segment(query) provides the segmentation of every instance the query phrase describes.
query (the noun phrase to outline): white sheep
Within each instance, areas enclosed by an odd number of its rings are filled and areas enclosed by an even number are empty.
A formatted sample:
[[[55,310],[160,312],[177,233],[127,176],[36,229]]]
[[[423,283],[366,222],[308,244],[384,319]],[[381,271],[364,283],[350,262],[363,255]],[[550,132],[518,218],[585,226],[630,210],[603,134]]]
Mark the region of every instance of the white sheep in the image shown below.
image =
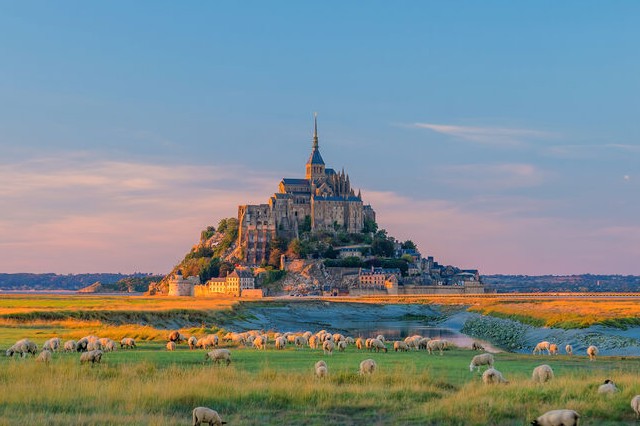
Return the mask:
[[[43,362],[47,364],[51,361],[52,357],[52,352],[46,349],[43,349],[36,359],[37,362]]]
[[[341,340],[337,342],[337,347],[340,352],[344,352],[348,346],[346,341],[345,340]]]
[[[480,371],[480,365],[487,365],[490,369],[494,364],[494,358],[492,354],[488,353],[482,353],[484,354],[477,355],[473,357],[469,366],[471,372],[474,368]]]
[[[504,377],[501,372],[493,368],[489,368],[482,374],[482,379],[485,384],[492,384],[509,383]]]
[[[409,350],[409,345],[404,341],[395,341],[394,344],[394,351],[396,352],[400,351],[405,352]],[[413,342],[413,340],[410,341]]]
[[[129,337],[125,337],[121,339],[120,344],[121,348],[125,348],[132,349],[136,348],[136,344],[134,338]]]
[[[599,386],[598,391],[599,394],[612,394],[618,391],[618,389],[612,380],[608,379],[606,379],[603,384]]]
[[[92,363],[92,367],[95,363],[100,363],[103,352],[100,350],[94,350],[86,352],[85,352],[81,354],[80,358],[80,362],[81,364],[85,363],[90,362]]]
[[[69,340],[65,342],[63,348],[65,352],[75,352],[76,350],[77,345],[75,340]]]
[[[380,334],[381,335],[376,336],[376,339],[382,341],[383,343],[385,342],[385,338],[384,336]]]
[[[339,333],[335,333],[334,335],[333,333],[333,339],[335,343],[345,340],[345,336]]]
[[[377,339],[373,339],[371,343],[371,348],[375,350],[377,352],[384,351],[385,353],[387,352],[387,348],[383,341],[380,340],[376,338]]]
[[[320,341],[321,341],[317,335],[312,335],[308,340],[308,344],[311,349],[317,349],[317,347]]]
[[[99,340],[92,340],[94,341],[89,341],[86,346],[86,350],[89,351],[98,350],[102,350],[102,346]]]
[[[222,360],[225,360],[227,367],[231,362],[231,352],[227,349],[215,349],[205,354],[205,360],[211,360],[216,363],[218,363]]]
[[[545,426],[577,426],[580,415],[576,411],[565,409],[558,409],[549,411],[540,416],[535,420],[531,422],[532,425]]]
[[[635,395],[632,399],[630,404],[636,415],[636,419],[640,421],[640,395]]]
[[[299,335],[301,336],[296,336],[294,340],[294,345],[295,345],[297,349],[301,349],[308,344],[308,339],[303,335]]]
[[[558,345],[554,343],[551,343],[549,347],[549,354],[552,355],[558,355],[559,352]]]
[[[263,337],[265,336],[258,336],[254,339],[253,344],[253,345],[256,349],[261,350],[259,349],[265,350],[267,345],[267,340]]]
[[[355,339],[352,337],[347,337],[346,336],[345,341],[348,345],[352,345],[355,344]]]
[[[449,343],[445,340],[435,339],[434,340],[430,340],[427,344],[427,349],[429,354],[433,354],[433,350],[438,350],[441,356],[442,354],[443,356],[443,351],[447,348],[448,344]]]
[[[43,350],[45,349],[52,352],[57,352],[61,345],[61,341],[59,337],[56,337],[49,339],[45,342],[43,346]]]
[[[170,332],[168,336],[168,340],[174,342],[178,344],[184,341],[187,341],[187,338],[183,335],[177,330],[175,330]]]
[[[537,344],[534,349],[532,353],[535,355],[536,354],[542,354],[543,351],[547,351],[548,354],[550,354],[550,346],[551,344],[547,341],[542,341]]]
[[[590,361],[594,361],[599,352],[597,347],[593,345],[592,345],[587,348],[587,354],[589,357]]]
[[[107,352],[111,352],[116,350],[116,345],[114,341],[108,338],[103,338],[100,342],[104,351]]]
[[[376,362],[372,359],[365,359],[367,360],[363,360],[360,364],[359,373],[362,375],[368,374],[372,374],[376,371],[377,366]]]
[[[329,340],[325,340],[322,347],[324,355],[332,355],[335,345],[334,345],[333,341]]]
[[[169,341],[166,345],[166,350],[170,351],[174,351],[176,348],[176,343],[173,341]]]
[[[538,366],[534,368],[532,375],[532,381],[539,383],[545,383],[550,380],[554,378],[554,374],[552,368],[548,365],[544,364]]]
[[[6,355],[10,357],[16,354],[20,354],[23,358],[28,354],[36,355],[38,349],[37,344],[33,343],[29,339],[25,338],[18,341],[13,345],[6,351]]]
[[[363,339],[360,337],[358,337],[355,342],[356,347],[358,350],[362,350],[364,345],[364,339]]]
[[[326,363],[322,360],[316,362],[314,368],[316,377],[321,378],[325,378],[328,374],[328,368]]]
[[[572,345],[568,344],[565,347],[565,351],[567,355],[572,356],[573,354],[573,350]]]
[[[418,349],[428,349],[428,344],[431,339],[427,337],[422,337],[424,338],[421,338],[418,344]]]
[[[207,423],[211,426],[220,426],[227,423],[222,420],[220,416],[216,411],[206,407],[197,407],[193,410],[192,415],[193,422],[192,426],[199,426],[203,423]]]
[[[187,343],[188,343],[190,350],[191,350],[195,349],[197,344],[198,344],[198,339],[194,336],[190,336],[188,339]]]
[[[281,350],[282,350],[286,347],[287,341],[288,340],[284,337],[279,337],[275,339],[275,348]]]

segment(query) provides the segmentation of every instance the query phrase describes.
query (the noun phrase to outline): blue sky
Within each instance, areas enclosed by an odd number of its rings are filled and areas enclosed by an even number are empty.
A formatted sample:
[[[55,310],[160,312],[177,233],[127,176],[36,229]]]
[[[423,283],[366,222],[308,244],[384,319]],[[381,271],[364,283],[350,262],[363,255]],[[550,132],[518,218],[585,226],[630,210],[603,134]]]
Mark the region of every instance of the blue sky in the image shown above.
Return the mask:
[[[319,112],[320,149],[327,165],[345,170],[378,214],[378,223],[396,237],[415,240],[422,252],[443,262],[492,273],[555,274],[586,273],[640,274],[640,119],[640,35],[638,2],[403,2],[397,5],[386,2],[231,2],[25,2],[0,2],[0,272],[168,272],[197,239],[201,228],[237,213],[237,204],[266,202],[281,177],[301,177],[310,149],[313,111]]]

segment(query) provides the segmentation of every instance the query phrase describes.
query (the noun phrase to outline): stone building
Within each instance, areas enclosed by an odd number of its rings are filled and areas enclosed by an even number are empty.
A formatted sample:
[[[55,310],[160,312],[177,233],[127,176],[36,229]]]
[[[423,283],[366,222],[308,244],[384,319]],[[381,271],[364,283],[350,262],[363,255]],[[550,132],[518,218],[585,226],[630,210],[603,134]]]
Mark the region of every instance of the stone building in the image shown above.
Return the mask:
[[[356,194],[352,188],[349,176],[343,171],[339,172],[326,167],[319,150],[317,127],[317,117],[314,117],[314,126],[312,150],[307,162],[305,178],[283,178],[278,185],[278,192],[271,196],[267,204],[239,206],[238,213],[239,228],[238,237],[238,254],[247,264],[258,264],[268,259],[269,243],[275,237],[290,239],[298,237],[300,226],[309,226],[311,231],[328,231],[335,232],[340,230],[352,233],[362,232],[366,218],[375,221],[375,213],[371,207],[363,203],[360,191]]]
[[[212,278],[205,283],[206,289],[205,295],[208,294],[224,294],[238,297],[242,296],[245,290],[251,290],[255,289],[255,279],[251,271],[245,268],[237,268],[225,278]]]
[[[184,278],[182,275],[181,271],[177,271],[173,277],[168,282],[169,286],[168,295],[171,296],[194,296],[194,286],[200,284],[200,280],[198,276],[191,276]]]

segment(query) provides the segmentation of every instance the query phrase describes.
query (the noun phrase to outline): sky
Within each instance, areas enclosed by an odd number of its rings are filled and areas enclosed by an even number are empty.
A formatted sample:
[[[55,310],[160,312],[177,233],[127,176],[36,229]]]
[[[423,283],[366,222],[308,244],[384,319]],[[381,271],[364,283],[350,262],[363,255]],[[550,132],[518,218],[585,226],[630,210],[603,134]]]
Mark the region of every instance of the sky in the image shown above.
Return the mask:
[[[349,173],[352,184],[375,209],[379,226],[400,240],[413,239],[422,253],[440,262],[491,274],[640,274],[640,3],[636,1],[444,2],[319,2],[19,1],[0,1],[0,272],[139,272],[168,273],[190,249],[203,229],[226,217],[237,217],[237,205],[266,203],[282,177],[303,177],[312,139],[313,113],[317,111],[320,150],[327,166]]]

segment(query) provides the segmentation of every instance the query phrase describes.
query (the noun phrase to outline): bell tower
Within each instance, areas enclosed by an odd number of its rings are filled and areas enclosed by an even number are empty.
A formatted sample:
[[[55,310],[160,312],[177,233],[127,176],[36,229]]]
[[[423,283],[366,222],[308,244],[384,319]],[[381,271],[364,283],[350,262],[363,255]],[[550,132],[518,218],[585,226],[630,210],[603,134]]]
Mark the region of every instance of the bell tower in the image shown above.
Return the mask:
[[[314,125],[313,140],[312,151],[310,156],[306,164],[306,179],[313,180],[324,177],[325,175],[325,164],[320,154],[319,149],[318,143],[317,122],[317,113],[314,113]]]

